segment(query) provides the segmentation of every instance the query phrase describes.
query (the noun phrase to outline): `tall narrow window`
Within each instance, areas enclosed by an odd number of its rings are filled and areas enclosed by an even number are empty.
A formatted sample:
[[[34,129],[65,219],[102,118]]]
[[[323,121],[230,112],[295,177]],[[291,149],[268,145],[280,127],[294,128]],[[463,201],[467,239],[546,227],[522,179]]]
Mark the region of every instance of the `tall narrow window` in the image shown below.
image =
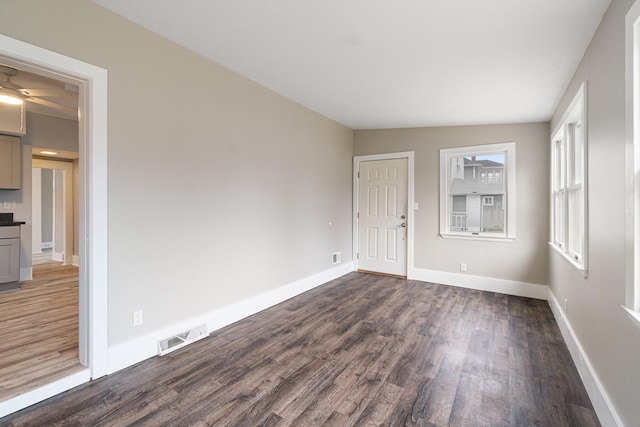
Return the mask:
[[[440,150],[441,173],[440,232],[443,237],[460,237],[492,239],[515,239],[515,142],[504,143],[465,147]]]
[[[552,167],[551,172],[551,206],[552,214],[551,245],[565,257],[578,269],[586,275],[586,238],[587,234],[586,225],[586,148],[586,86],[583,84],[566,111],[551,138]]]
[[[626,179],[627,185],[626,226],[628,243],[626,257],[626,295],[624,308],[636,323],[640,325],[640,1],[635,1],[627,13],[625,26],[626,52],[626,118]]]

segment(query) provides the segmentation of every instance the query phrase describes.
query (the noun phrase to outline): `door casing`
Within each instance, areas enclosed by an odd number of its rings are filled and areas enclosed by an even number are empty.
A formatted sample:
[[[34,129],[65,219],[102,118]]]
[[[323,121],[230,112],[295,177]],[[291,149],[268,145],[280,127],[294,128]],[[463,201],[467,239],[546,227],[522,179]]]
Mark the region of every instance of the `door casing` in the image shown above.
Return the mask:
[[[406,258],[407,266],[407,278],[411,279],[413,275],[414,255],[414,213],[415,209],[414,188],[414,151],[402,152],[368,155],[354,156],[353,173],[353,211],[352,216],[353,224],[352,228],[353,232],[353,247],[354,269],[358,271],[358,260],[356,255],[359,251],[358,244],[359,239],[358,230],[358,219],[357,215],[359,210],[358,202],[359,198],[358,173],[361,162],[380,160],[401,159],[406,157],[408,166],[407,183],[407,254]]]
[[[80,207],[80,343],[79,347],[80,361],[88,367],[89,372],[86,380],[107,375],[108,327],[108,248],[107,244],[108,228],[107,214],[108,210],[107,185],[107,89],[108,81],[107,70],[61,54],[5,36],[0,34],[0,59],[3,64],[79,86],[79,95]],[[70,388],[71,382],[61,380],[0,404],[0,416],[18,410]],[[80,373],[71,380],[84,381],[84,373]]]

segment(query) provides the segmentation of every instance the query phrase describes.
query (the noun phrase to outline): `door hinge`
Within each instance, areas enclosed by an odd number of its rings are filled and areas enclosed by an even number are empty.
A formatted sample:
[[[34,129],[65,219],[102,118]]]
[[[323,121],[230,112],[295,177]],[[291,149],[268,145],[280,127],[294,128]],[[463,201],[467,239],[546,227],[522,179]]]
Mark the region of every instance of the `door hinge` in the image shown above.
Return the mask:
[[[356,259],[359,260],[359,253],[356,253]]]
[[[357,219],[359,219],[359,212],[357,212]]]
[[[357,174],[357,178],[360,178],[360,173],[358,170]]]

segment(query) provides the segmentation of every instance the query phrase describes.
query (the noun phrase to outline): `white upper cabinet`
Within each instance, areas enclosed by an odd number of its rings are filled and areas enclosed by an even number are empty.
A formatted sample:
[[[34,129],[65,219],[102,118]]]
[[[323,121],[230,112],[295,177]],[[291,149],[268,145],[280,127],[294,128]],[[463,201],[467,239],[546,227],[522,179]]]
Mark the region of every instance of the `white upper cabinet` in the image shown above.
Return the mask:
[[[8,104],[0,102],[0,133],[4,134],[21,135],[25,135],[26,131],[26,127],[24,103],[18,105]]]
[[[6,135],[0,135],[0,189],[17,190],[21,188],[21,145],[20,138]]]

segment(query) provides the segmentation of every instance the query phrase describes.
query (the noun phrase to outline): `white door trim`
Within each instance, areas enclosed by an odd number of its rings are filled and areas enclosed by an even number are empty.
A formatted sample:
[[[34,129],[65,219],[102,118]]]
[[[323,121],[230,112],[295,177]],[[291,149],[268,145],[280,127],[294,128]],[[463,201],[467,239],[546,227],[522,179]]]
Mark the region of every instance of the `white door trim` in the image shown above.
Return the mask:
[[[108,294],[107,207],[107,70],[0,34],[0,58],[4,64],[74,84],[80,87],[79,94],[80,197],[80,272],[80,358],[90,369],[91,379],[107,375],[108,320],[107,301]]]
[[[354,270],[358,270],[358,260],[356,255],[358,252],[358,220],[357,216],[358,210],[359,191],[358,180],[358,173],[360,166],[360,162],[383,160],[399,159],[406,158],[408,166],[407,185],[408,196],[407,203],[407,276],[409,278],[414,275],[413,269],[414,261],[414,160],[414,151],[403,152],[368,155],[354,156],[353,175],[353,211],[352,215],[353,219],[353,248]]]

